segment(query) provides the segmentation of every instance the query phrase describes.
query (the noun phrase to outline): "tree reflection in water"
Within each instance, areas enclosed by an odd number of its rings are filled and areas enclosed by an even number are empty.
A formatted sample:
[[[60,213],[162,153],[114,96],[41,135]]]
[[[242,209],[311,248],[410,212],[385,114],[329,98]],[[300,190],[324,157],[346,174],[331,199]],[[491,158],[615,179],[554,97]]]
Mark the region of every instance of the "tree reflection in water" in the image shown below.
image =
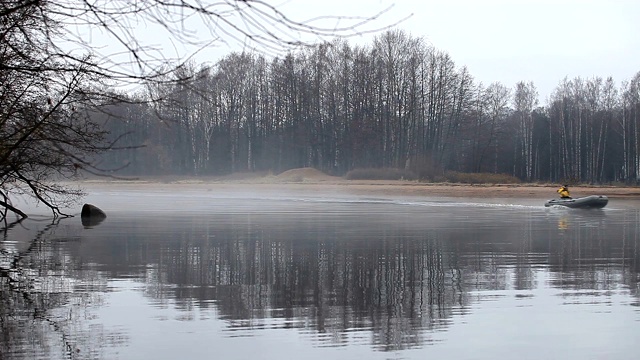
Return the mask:
[[[91,324],[92,310],[101,306],[108,279],[85,267],[79,258],[70,256],[65,246],[79,240],[77,231],[71,231],[62,224],[62,219],[38,221],[25,220],[10,224],[3,233],[4,237],[0,257],[0,358],[50,359],[63,358],[68,359],[101,357],[102,349],[126,343],[126,336],[120,333],[107,331],[99,324]]]
[[[55,223],[42,227],[27,250],[20,252],[2,251],[2,354],[19,352],[45,358],[39,354],[63,352],[72,357],[99,357],[109,348],[127,344],[126,332],[106,328],[91,319],[93,311],[100,307],[110,279],[132,277],[145,284],[145,295],[163,301],[171,298],[183,312],[214,307],[228,330],[296,328],[314,332],[318,344],[346,345],[357,331],[370,332],[369,345],[382,352],[420,347],[437,340],[432,334],[447,330],[455,316],[471,313],[474,301],[482,300],[488,290],[507,290],[522,298],[537,287],[537,273],[550,272],[554,288],[573,290],[605,290],[625,286],[638,299],[639,247],[638,216],[611,219],[598,215],[570,218],[562,228],[547,218],[523,212],[491,223],[459,222],[454,225],[417,220],[410,215],[403,221],[394,218],[384,221],[364,215],[345,220],[314,215],[262,216],[239,214],[211,221],[208,217],[165,218],[156,216],[131,218],[113,216],[94,229]]]

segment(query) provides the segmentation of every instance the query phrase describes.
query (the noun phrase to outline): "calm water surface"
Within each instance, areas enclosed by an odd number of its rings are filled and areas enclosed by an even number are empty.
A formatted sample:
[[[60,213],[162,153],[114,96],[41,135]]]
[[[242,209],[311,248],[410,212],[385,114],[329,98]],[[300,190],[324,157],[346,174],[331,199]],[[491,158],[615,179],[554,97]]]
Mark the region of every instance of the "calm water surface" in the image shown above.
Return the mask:
[[[102,223],[84,227],[78,217],[54,222],[37,215],[3,233],[0,267],[0,359],[564,359],[635,359],[640,338],[640,214],[637,202],[612,200],[606,209],[593,211],[544,208],[541,200],[474,200],[423,198],[372,198],[351,195],[260,192],[135,190],[96,188],[87,200],[107,210],[109,217]]]

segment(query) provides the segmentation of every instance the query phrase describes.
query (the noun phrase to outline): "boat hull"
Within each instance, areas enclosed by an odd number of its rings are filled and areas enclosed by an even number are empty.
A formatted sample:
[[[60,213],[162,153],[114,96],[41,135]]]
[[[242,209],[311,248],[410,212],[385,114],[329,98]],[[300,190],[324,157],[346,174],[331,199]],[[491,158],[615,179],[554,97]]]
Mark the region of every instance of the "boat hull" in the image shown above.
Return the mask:
[[[556,206],[563,206],[571,208],[595,208],[597,209],[605,207],[608,203],[608,197],[601,195],[593,195],[574,199],[551,199],[545,203],[545,207]]]

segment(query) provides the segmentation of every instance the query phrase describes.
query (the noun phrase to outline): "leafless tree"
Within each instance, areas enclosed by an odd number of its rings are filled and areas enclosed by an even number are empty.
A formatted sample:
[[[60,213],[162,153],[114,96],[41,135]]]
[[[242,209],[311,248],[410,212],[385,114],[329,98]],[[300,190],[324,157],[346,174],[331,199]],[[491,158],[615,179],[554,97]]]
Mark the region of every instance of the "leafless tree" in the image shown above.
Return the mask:
[[[496,82],[484,88],[480,85],[477,90],[477,94],[472,119],[467,125],[467,138],[471,143],[470,155],[472,170],[476,172],[490,171],[496,173],[498,172],[498,161],[500,145],[500,136],[504,131],[504,126],[508,113],[508,106],[510,98],[510,92],[508,88],[500,83]],[[489,170],[484,164],[491,160],[492,165]]]
[[[50,208],[54,217],[67,215],[62,210],[80,196],[81,192],[61,185],[55,180],[76,178],[80,173],[104,174],[107,169],[100,168],[95,162],[94,154],[119,146],[112,136],[108,137],[103,124],[90,115],[105,109],[105,105],[132,100],[112,90],[134,85],[173,81],[180,86],[189,86],[200,71],[184,71],[176,77],[171,75],[176,67],[183,69],[191,56],[208,46],[233,41],[241,43],[248,49],[279,53],[307,43],[357,35],[364,32],[383,29],[370,26],[385,10],[371,16],[350,18],[337,16],[296,19],[290,17],[268,2],[259,0],[227,0],[219,1],[187,0],[100,1],[76,0],[8,0],[0,3],[0,205],[4,210],[1,215],[6,219],[7,209],[25,218],[25,213],[11,205],[10,199],[17,195],[30,195]],[[164,31],[164,37],[175,44],[190,45],[185,54],[175,48],[176,57],[168,56],[166,47],[144,40],[144,31]],[[206,37],[196,27],[206,30]],[[159,98],[148,98],[144,101],[155,101]],[[193,141],[189,134],[184,141]],[[192,161],[197,161],[193,150]],[[193,121],[184,124],[193,126]]]
[[[533,137],[534,125],[532,113],[538,101],[538,94],[535,85],[531,82],[519,82],[516,86],[514,94],[514,107],[520,126],[518,139],[519,143],[520,153],[523,159],[524,170],[523,174],[526,180],[531,180],[533,175],[534,161],[534,139]]]

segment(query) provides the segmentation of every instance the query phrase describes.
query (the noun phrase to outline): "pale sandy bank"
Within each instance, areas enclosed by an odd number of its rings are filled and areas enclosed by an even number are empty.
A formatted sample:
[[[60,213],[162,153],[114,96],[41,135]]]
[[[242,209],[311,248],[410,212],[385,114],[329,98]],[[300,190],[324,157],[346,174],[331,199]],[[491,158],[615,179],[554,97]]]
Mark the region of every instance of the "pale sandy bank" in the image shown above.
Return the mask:
[[[191,189],[216,190],[223,191],[227,190],[280,191],[323,192],[334,192],[376,195],[438,197],[499,198],[525,198],[546,199],[556,197],[556,190],[560,184],[484,184],[480,185],[437,183],[425,183],[414,181],[360,180],[348,180],[327,175],[315,169],[304,168],[290,170],[278,175],[235,174],[234,176],[185,178],[178,177],[142,178],[123,180],[106,179],[86,180],[83,185],[89,188],[93,185],[107,183],[115,187],[123,186],[144,189],[151,185],[169,190]],[[618,198],[640,199],[640,187],[588,186],[570,186],[572,196],[577,197],[595,194]]]

